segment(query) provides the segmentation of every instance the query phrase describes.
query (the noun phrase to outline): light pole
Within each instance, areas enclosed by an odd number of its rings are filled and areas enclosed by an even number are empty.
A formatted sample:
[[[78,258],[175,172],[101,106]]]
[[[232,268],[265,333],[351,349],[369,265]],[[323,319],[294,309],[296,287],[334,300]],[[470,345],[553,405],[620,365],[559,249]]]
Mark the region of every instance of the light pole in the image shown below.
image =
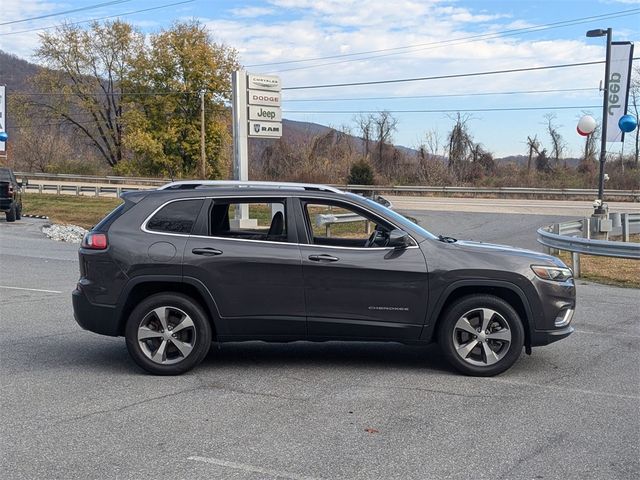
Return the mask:
[[[606,136],[608,115],[609,99],[610,58],[611,54],[612,31],[611,27],[606,29],[596,29],[587,31],[585,35],[589,38],[607,36],[606,51],[604,93],[602,119],[601,126],[601,143],[599,164],[599,175],[598,198],[594,207],[594,215],[601,216],[606,216],[607,212],[606,206],[603,202],[604,184],[605,179],[604,168],[606,157]]]

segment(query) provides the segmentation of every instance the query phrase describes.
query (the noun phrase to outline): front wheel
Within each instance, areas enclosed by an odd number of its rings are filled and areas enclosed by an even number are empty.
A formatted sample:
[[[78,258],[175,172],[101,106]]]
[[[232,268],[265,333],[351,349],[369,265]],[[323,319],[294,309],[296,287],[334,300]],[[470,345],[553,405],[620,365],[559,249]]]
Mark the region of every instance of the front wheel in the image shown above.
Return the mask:
[[[148,372],[158,375],[175,375],[183,373],[193,368],[203,360],[209,351],[212,336],[211,329],[207,316],[199,304],[186,295],[170,293],[163,293],[148,297],[133,310],[128,320],[125,331],[127,349],[135,362]]]
[[[463,298],[445,312],[439,331],[438,340],[441,348],[451,364],[462,373],[475,376],[493,376],[503,372],[512,366],[519,357],[524,344],[524,330],[522,322],[517,313],[510,304],[497,297],[489,295],[472,295]]]

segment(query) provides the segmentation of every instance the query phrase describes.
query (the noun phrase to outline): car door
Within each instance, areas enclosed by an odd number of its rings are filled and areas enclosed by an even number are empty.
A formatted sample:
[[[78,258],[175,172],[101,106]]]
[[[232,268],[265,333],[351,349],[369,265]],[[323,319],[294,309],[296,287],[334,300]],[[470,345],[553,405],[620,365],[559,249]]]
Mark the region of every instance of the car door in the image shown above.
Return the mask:
[[[399,249],[384,246],[384,242],[368,242],[374,231],[389,231],[396,227],[391,222],[361,207],[347,202],[309,198],[303,198],[298,205],[299,217],[305,224],[306,238],[300,248],[303,264],[308,333],[310,337],[400,339],[405,340],[418,339],[426,315],[428,283],[426,261],[415,241],[408,247]]]
[[[306,334],[305,307],[302,266],[295,228],[288,228],[293,224],[286,199],[282,198],[247,198],[230,197],[211,199],[198,222],[199,233],[190,237],[185,248],[183,274],[185,278],[193,278],[203,283],[211,292],[219,313],[218,335],[223,338],[262,338],[272,340],[286,340],[304,338]]]

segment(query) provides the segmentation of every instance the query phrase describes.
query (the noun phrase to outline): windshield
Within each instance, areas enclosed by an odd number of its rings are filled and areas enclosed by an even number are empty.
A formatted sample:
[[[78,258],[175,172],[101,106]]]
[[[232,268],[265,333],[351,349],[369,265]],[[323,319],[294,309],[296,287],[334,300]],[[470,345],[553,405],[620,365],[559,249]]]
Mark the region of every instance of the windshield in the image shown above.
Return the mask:
[[[405,228],[416,230],[423,236],[426,238],[437,239],[437,237],[416,223],[411,221],[402,215],[370,199],[353,194],[350,194],[357,196],[359,199],[364,200],[371,209],[388,217],[401,226]]]

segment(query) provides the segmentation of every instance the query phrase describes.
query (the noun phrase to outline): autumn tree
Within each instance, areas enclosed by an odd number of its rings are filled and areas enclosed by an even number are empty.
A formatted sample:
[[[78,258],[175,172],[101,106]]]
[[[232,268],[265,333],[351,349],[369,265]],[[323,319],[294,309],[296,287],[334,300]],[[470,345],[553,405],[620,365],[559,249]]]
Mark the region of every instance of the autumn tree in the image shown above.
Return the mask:
[[[94,147],[108,164],[113,167],[123,159],[124,109],[124,88],[135,58],[144,46],[143,37],[130,24],[118,20],[102,24],[95,22],[86,30],[76,25],[64,24],[53,31],[40,34],[40,46],[36,51],[36,56],[46,68],[41,70],[34,79],[35,88],[47,94],[34,97],[32,103],[41,109],[44,117],[70,125]]]
[[[447,139],[448,145],[447,149],[448,157],[448,165],[451,170],[455,169],[463,162],[468,160],[469,148],[472,143],[472,138],[469,132],[468,127],[469,116],[458,113],[453,117],[454,123],[452,129],[449,133]]]
[[[230,113],[224,105],[225,100],[230,100],[231,73],[239,68],[236,51],[224,45],[213,42],[204,25],[196,21],[184,23],[176,23],[169,29],[153,35],[149,39],[149,48],[141,52],[136,59],[131,75],[131,89],[142,94],[135,99],[135,106],[129,109],[127,118],[126,143],[133,153],[133,159],[121,168],[135,173],[179,177],[195,175],[200,157],[200,94],[205,96],[205,117],[207,177],[218,178],[228,175],[231,158],[231,137],[229,131]]]

